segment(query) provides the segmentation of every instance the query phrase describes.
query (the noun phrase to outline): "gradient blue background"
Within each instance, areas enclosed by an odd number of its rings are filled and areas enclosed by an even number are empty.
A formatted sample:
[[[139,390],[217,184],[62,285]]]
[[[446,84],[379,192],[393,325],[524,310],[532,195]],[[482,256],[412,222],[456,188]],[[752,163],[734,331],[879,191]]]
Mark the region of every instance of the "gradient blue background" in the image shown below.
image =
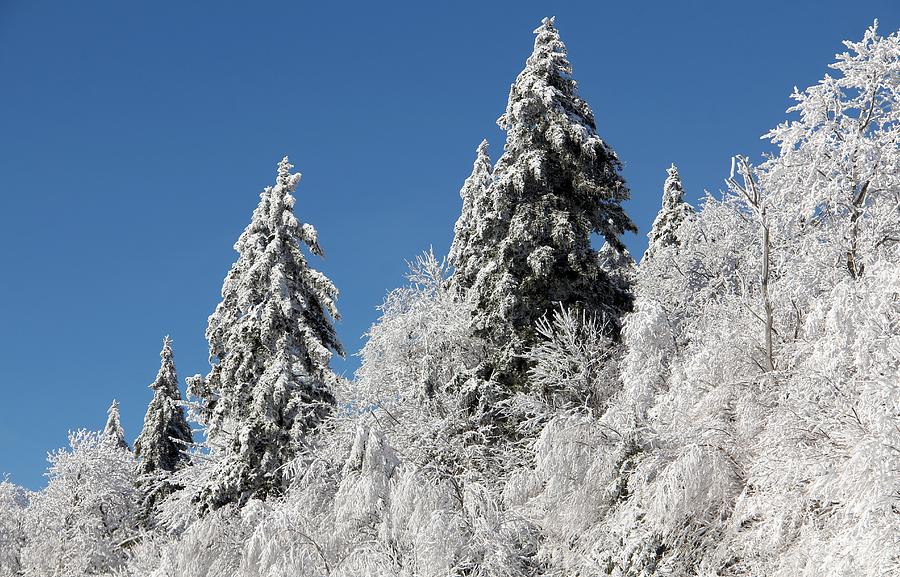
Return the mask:
[[[460,205],[458,189],[469,172],[477,143],[487,136],[495,161],[504,141],[494,121],[503,112],[509,87],[532,49],[532,32],[543,16],[555,14],[584,96],[596,112],[599,132],[620,153],[633,197],[627,208],[642,234],[627,240],[635,255],[643,253],[646,232],[657,210],[666,166],[678,163],[691,201],[720,188],[733,153],[757,156],[768,146],[758,137],[784,118],[792,86],[806,86],[822,77],[844,38],[858,39],[876,16],[885,34],[900,26],[900,2],[773,2],[364,2],[57,2],[0,0],[0,401],[0,473],[32,489],[42,486],[47,451],[64,445],[67,429],[102,427],[110,399],[119,398],[129,441],[139,433],[163,335],[172,335],[180,377],[208,370],[204,327],[235,254],[231,246],[248,221],[261,189],[273,181],[277,161],[286,153],[304,175],[298,191],[297,216],[318,228],[328,259],[316,263],[341,289],[339,332],[349,352],[357,351],[386,291],[403,283],[404,262],[430,246],[446,254]],[[359,362],[352,356],[334,366],[349,375]]]

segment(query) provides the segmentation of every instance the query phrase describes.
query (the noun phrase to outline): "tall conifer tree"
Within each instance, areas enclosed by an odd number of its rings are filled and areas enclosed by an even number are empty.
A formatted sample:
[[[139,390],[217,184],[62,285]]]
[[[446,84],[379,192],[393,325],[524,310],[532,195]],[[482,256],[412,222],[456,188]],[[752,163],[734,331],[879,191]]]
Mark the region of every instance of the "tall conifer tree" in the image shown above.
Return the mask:
[[[300,180],[286,157],[279,163],[275,187],[266,188],[247,228],[234,246],[239,255],[223,283],[221,302],[209,319],[207,332],[213,369],[205,379],[191,379],[189,393],[204,400],[208,437],[224,456],[219,486],[212,488],[209,497],[211,507],[282,492],[284,465],[293,458],[304,435],[319,424],[331,411],[335,401],[330,388],[336,378],[328,366],[333,353],[344,354],[331,320],[340,318],[335,303],[339,291],[325,275],[310,266],[300,246],[305,245],[313,255],[324,256],[314,226],[300,223],[294,214],[294,192]]]
[[[497,123],[508,132],[504,152],[494,169],[487,214],[480,217],[497,223],[479,240],[487,258],[472,287],[477,303],[475,330],[498,349],[498,356],[483,376],[515,386],[523,383],[526,369],[521,353],[535,341],[535,323],[558,303],[608,317],[613,328],[617,326],[616,314],[629,308],[630,295],[619,288],[599,266],[597,252],[591,246],[591,234],[600,234],[615,250],[624,251],[620,235],[636,229],[620,204],[629,198],[629,191],[620,173],[621,164],[614,150],[597,135],[594,115],[587,103],[578,96],[566,50],[552,19],[546,17],[536,31],[534,50],[510,91],[507,109]]]
[[[156,379],[149,386],[155,394],[148,406],[142,431],[134,445],[135,455],[138,459],[139,485],[143,494],[142,516],[146,520],[157,503],[175,488],[168,482],[167,477],[173,472],[185,465],[187,461],[185,450],[193,441],[191,429],[185,418],[178,386],[178,381],[170,338],[166,336],[160,353],[161,363]]]

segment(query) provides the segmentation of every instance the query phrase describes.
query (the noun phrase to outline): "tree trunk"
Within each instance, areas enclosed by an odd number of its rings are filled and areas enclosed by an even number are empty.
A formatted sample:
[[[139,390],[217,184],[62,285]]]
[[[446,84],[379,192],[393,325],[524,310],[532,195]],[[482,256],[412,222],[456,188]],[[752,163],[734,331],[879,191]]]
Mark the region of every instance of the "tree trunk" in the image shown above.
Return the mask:
[[[760,212],[761,216],[762,236],[762,246],[763,250],[762,263],[761,289],[763,295],[765,314],[765,337],[766,367],[768,371],[775,371],[773,345],[773,306],[770,298],[769,291],[770,259],[770,232],[768,222],[766,216],[766,210],[764,207]]]

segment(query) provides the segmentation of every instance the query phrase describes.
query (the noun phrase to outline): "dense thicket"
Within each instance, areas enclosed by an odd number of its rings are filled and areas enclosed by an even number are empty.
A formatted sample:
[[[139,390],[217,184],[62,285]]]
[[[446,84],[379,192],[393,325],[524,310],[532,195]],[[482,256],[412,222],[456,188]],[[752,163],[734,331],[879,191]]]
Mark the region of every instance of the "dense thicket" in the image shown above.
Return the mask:
[[[155,524],[140,523],[139,472],[151,467],[144,439],[129,453],[114,405],[106,433],[73,432],[69,449],[52,453],[48,487],[34,494],[0,481],[0,576],[90,575],[275,577],[288,575],[481,576],[876,576],[900,574],[900,123],[900,34],[880,36],[874,26],[836,58],[833,74],[795,95],[790,119],[767,133],[776,149],[758,165],[736,155],[721,193],[689,207],[676,168],[670,168],[647,254],[636,266],[618,237],[632,226],[618,205],[626,193],[614,154],[595,134],[591,112],[575,94],[565,53],[552,20],[544,20],[529,64],[511,91],[506,151],[492,168],[483,143],[461,193],[463,204],[451,253],[452,269],[429,252],[412,262],[408,285],[390,292],[360,354],[363,362],[353,381],[335,378],[328,370],[329,350],[341,351],[326,311],[335,319],[333,285],[306,265],[301,243],[320,253],[314,231],[294,218],[292,193],[298,180],[285,160],[237,246],[239,254],[208,330],[214,365],[209,377],[193,380],[191,412],[207,429],[207,442],[177,457],[170,494],[158,505]],[[485,394],[484,367],[522,383],[493,397]],[[175,407],[174,368],[164,348],[162,380]],[[607,242],[595,251],[585,235],[600,230]],[[515,435],[497,435],[497,421],[515,425]],[[470,410],[489,401],[491,410]]]

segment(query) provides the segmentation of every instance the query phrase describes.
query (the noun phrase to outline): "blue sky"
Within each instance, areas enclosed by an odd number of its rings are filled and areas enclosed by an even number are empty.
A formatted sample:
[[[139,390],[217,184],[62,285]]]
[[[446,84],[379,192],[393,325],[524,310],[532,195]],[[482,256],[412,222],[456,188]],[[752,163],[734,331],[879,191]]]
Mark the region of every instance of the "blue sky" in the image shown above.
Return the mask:
[[[67,429],[102,427],[108,402],[118,397],[129,441],[139,433],[164,334],[171,334],[180,377],[208,371],[204,326],[218,299],[222,279],[235,258],[232,245],[250,217],[261,189],[273,181],[277,161],[286,154],[304,175],[297,194],[297,215],[318,228],[328,259],[316,263],[341,289],[339,332],[349,352],[357,351],[386,291],[403,283],[404,262],[430,246],[446,254],[460,205],[458,190],[471,167],[476,145],[487,136],[495,161],[504,141],[494,121],[503,112],[509,88],[531,50],[534,30],[543,16],[555,15],[583,96],[594,109],[600,133],[622,157],[633,198],[627,207],[642,233],[626,240],[638,256],[646,245],[644,235],[657,210],[666,166],[678,163],[690,200],[720,188],[733,153],[757,157],[767,146],[758,137],[784,118],[793,85],[803,87],[821,78],[843,38],[858,38],[876,16],[885,34],[900,27],[900,4],[891,1],[847,2],[391,2],[57,2],[0,0],[0,299],[4,310],[0,342],[0,472],[33,489],[43,485],[46,452],[64,445]],[[351,357],[334,368],[351,374],[358,360]]]

